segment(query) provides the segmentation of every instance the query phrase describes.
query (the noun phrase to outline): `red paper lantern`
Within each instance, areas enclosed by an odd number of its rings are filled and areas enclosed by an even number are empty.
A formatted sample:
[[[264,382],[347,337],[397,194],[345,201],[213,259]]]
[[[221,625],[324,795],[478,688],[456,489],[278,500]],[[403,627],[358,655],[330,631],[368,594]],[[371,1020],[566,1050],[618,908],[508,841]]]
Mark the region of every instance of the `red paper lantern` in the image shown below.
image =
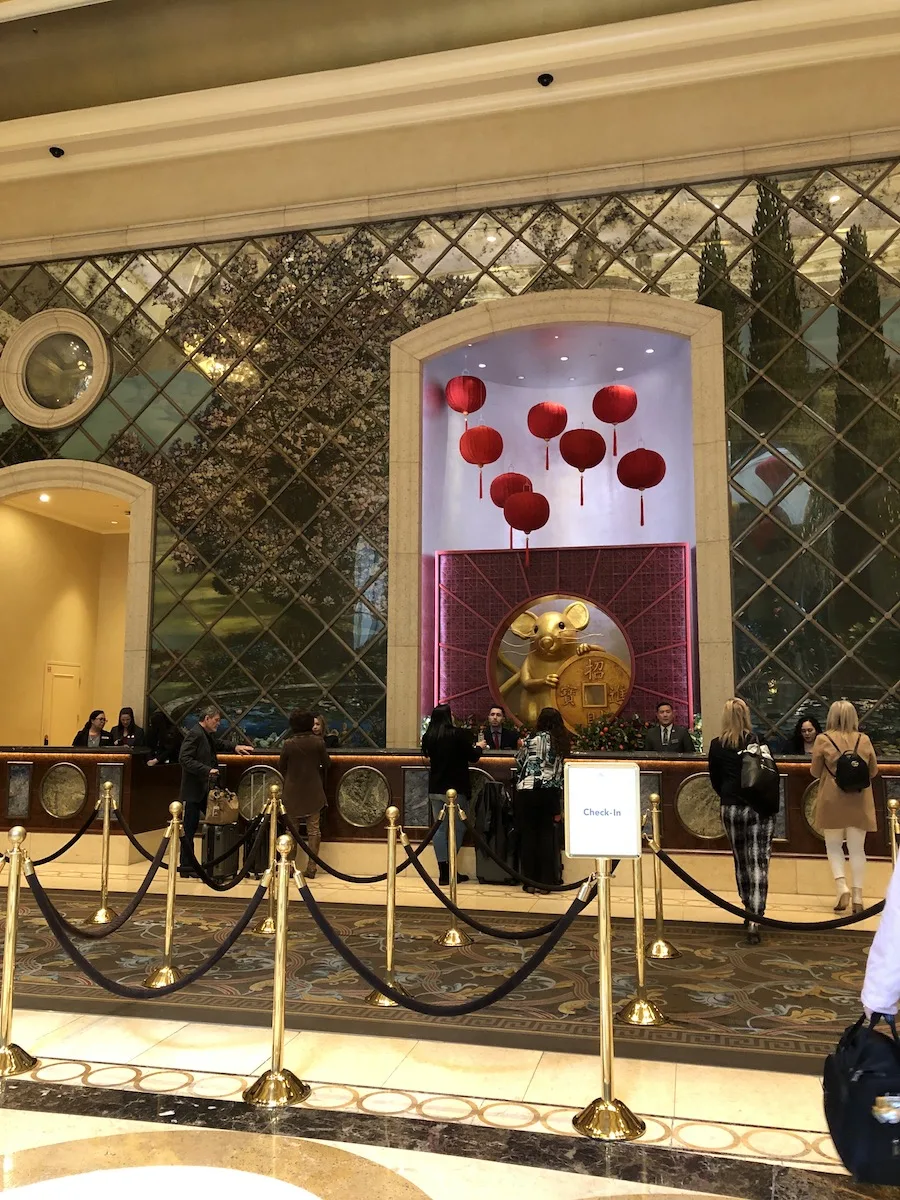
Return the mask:
[[[583,474],[586,469],[592,469],[602,462],[606,453],[606,444],[604,438],[596,431],[580,428],[565,432],[560,439],[560,455],[567,464],[576,468],[580,474],[580,503],[583,507]]]
[[[530,491],[522,491],[511,494],[504,505],[504,516],[511,527],[526,533],[526,552],[525,565],[528,566],[530,561],[529,536],[531,532],[544,526],[548,521],[550,514],[550,504],[544,495]]]
[[[613,455],[617,457],[617,441],[616,426],[630,419],[635,413],[637,406],[637,396],[635,390],[625,385],[609,385],[602,388],[595,394],[592,406],[595,417],[603,423],[612,424],[614,428],[613,445]]]
[[[482,467],[498,460],[503,452],[503,440],[498,431],[489,426],[481,425],[465,431],[458,442],[461,455],[465,461],[479,467],[479,499],[483,498]]]
[[[486,386],[480,378],[474,376],[465,375],[451,378],[445,386],[445,397],[449,407],[455,411],[465,415],[465,429],[468,430],[468,416],[482,408],[486,400]]]
[[[662,481],[666,473],[666,464],[664,458],[657,452],[641,448],[625,454],[618,464],[617,477],[624,486],[641,491],[640,510],[640,525],[644,526],[644,510],[643,493],[644,489],[656,486]]]
[[[567,421],[567,411],[563,405],[556,402],[542,402],[532,407],[528,412],[527,421],[528,428],[532,435],[545,441],[545,469],[549,470],[549,441],[561,434],[566,427]]]
[[[783,460],[772,454],[758,463],[755,468],[755,474],[769,489],[774,496],[794,473],[793,469]]]
[[[514,472],[506,472],[495,477],[491,482],[489,492],[492,502],[498,507],[502,509],[510,495],[520,492],[533,490],[531,480],[525,475]],[[510,549],[512,549],[512,528],[510,525],[509,529]]]

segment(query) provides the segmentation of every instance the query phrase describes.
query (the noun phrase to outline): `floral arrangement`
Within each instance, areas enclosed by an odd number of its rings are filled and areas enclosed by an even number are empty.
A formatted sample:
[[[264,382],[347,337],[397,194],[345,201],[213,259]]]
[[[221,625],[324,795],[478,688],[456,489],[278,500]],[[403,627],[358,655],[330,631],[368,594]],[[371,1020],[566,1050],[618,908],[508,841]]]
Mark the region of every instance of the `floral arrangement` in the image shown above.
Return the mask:
[[[702,717],[699,712],[695,714],[693,726],[691,732],[691,736],[696,751],[699,755],[703,753],[703,738]]]
[[[620,715],[612,717],[597,718],[584,725],[577,725],[573,739],[573,748],[576,752],[597,751],[638,751],[644,749],[644,737],[649,724],[641,719],[636,713],[629,717]]]

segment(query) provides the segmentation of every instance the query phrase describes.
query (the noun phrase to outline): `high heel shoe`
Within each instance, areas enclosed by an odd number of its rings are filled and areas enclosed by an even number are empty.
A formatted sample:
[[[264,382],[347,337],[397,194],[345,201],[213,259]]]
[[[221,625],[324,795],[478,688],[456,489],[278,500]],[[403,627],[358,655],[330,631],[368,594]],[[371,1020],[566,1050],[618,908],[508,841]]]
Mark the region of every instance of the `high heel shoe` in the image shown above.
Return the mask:
[[[833,911],[837,913],[842,913],[849,907],[851,899],[851,893],[849,889],[845,889],[839,896],[835,905]]]
[[[852,913],[857,914],[864,911],[864,906],[862,890],[861,888],[852,888]]]
[[[759,925],[753,922],[748,922],[746,940],[748,945],[757,945],[761,944],[761,934]]]

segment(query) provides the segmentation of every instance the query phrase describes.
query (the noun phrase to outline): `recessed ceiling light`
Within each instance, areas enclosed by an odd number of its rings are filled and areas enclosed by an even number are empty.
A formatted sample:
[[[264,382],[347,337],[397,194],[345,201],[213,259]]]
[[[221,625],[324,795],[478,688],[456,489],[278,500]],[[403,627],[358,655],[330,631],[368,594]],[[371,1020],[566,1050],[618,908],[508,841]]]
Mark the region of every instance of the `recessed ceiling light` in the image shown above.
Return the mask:
[[[836,193],[831,195],[829,199],[832,204],[839,202],[841,198],[839,194]]]
[[[41,493],[38,498],[40,502],[46,503],[50,501],[50,496],[46,493]]]
[[[516,378],[521,381],[525,379],[525,378],[526,377],[521,375]]]
[[[486,364],[482,362],[483,363],[479,363],[478,366],[480,369],[484,369],[486,366]]]
[[[560,356],[560,361],[564,362],[568,361],[568,356]]]
[[[470,349],[473,345],[473,343],[467,343],[467,345]]]
[[[626,369],[620,365],[619,367],[615,368],[616,372],[622,372]]]
[[[112,520],[111,523],[113,525],[118,525],[119,522],[115,520]]]
[[[554,340],[559,340],[559,335],[554,335]]]
[[[569,377],[569,381],[575,381],[575,378],[577,377]]]
[[[496,235],[488,235],[486,240],[490,243],[494,243],[498,240],[497,239]]]
[[[645,352],[647,354],[652,354],[654,353],[654,349],[652,348],[647,348]]]

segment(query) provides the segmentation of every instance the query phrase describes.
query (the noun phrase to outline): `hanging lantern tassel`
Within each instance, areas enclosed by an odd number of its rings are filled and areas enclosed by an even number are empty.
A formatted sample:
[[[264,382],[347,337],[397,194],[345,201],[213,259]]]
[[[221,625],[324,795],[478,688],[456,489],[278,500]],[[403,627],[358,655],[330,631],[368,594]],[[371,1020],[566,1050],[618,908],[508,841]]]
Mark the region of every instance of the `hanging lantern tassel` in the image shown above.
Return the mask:
[[[525,544],[525,566],[527,570],[530,565],[530,552],[529,537],[526,533]]]
[[[515,472],[506,472],[495,477],[490,484],[489,492],[491,500],[496,506],[502,510],[509,496],[517,492],[533,490],[531,480],[523,474]],[[509,525],[509,549],[513,550],[513,527]]]
[[[549,471],[549,446],[550,440],[561,435],[566,427],[568,416],[567,411],[562,404],[548,401],[532,406],[527,415],[527,424],[530,434],[545,441],[545,470]]]
[[[580,507],[584,507],[584,475],[583,471],[579,471],[580,481]]]
[[[530,533],[544,526],[550,518],[550,506],[546,497],[539,493],[524,491],[515,493],[509,496],[504,506],[504,515],[510,527],[524,532],[526,536],[525,549],[525,565],[527,569],[530,564],[530,548],[529,537]]]
[[[594,415],[601,422],[613,425],[613,456],[617,457],[617,424],[629,420],[635,413],[637,406],[637,396],[635,390],[625,385],[609,385],[602,388],[595,394],[592,405]]]
[[[603,461],[606,453],[606,444],[604,438],[597,431],[580,428],[566,431],[560,439],[560,455],[567,464],[578,469],[580,476],[580,506],[584,506],[584,471],[595,467]]]
[[[448,381],[445,388],[445,398],[448,405],[451,409],[464,415],[464,429],[468,432],[468,416],[477,411],[484,405],[486,398],[486,386],[479,377],[465,375],[455,377]]]
[[[489,426],[481,425],[472,428],[464,432],[459,441],[459,448],[461,456],[466,462],[479,467],[479,500],[483,499],[483,490],[482,471],[483,467],[497,461],[503,452],[503,440],[498,431]]]
[[[666,475],[666,464],[663,456],[654,451],[641,448],[630,452],[623,456],[617,467],[617,477],[623,485],[640,492],[640,525],[644,527],[644,502],[643,495],[644,489],[657,486]]]

